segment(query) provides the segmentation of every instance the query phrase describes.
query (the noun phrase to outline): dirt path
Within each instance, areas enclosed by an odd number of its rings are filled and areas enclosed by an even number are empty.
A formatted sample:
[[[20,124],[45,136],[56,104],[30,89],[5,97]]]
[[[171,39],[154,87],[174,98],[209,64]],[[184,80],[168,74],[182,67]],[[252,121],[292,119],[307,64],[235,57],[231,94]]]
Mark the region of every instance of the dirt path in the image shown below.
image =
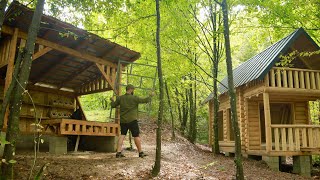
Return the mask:
[[[124,151],[126,158],[116,159],[114,153],[106,153],[84,152],[76,154],[59,155],[59,156],[46,153],[40,153],[38,161],[39,166],[37,168],[46,163],[49,163],[44,175],[44,179],[66,180],[108,179],[151,179],[150,172],[154,163],[155,149],[155,128],[150,124],[142,124],[142,138],[144,151],[149,155],[145,158],[138,158],[138,152]],[[163,139],[162,154],[162,165],[160,175],[153,179],[234,179],[234,167],[233,158],[221,156],[213,157],[207,150],[194,145],[190,143],[182,137],[178,137],[175,141],[170,141],[170,130],[164,130],[162,138]],[[246,179],[306,179],[305,177],[281,172],[276,172],[269,170],[263,162],[252,160],[244,160],[244,168]],[[18,163],[15,167],[16,179],[27,179],[32,160],[32,152],[25,152],[18,155]]]

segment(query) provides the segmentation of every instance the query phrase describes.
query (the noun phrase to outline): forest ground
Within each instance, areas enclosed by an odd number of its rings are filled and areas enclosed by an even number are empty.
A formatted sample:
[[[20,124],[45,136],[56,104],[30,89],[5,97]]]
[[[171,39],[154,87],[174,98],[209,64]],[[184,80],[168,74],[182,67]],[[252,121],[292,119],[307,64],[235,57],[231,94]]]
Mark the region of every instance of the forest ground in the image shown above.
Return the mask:
[[[65,155],[54,155],[43,152],[39,152],[37,171],[44,164],[49,163],[48,167],[45,169],[43,179],[54,180],[69,180],[114,179],[151,179],[150,172],[154,163],[155,155],[155,147],[156,127],[155,123],[145,122],[140,123],[141,131],[141,135],[144,152],[149,155],[144,158],[139,158],[137,152],[124,150],[125,158],[115,158],[115,153],[82,152],[74,153],[69,153]],[[164,126],[162,140],[162,152],[161,171],[158,177],[153,179],[234,179],[235,173],[233,158],[220,155],[214,157],[210,152],[210,148],[203,146],[192,144],[178,134],[175,140],[171,140],[171,132],[169,127]],[[283,172],[277,172],[270,170],[264,162],[248,159],[244,159],[244,169],[245,179],[274,179],[308,179],[305,177]],[[20,152],[17,156],[18,163],[15,166],[15,179],[27,179],[31,166],[33,158],[33,153],[31,152]],[[125,146],[128,147],[128,141]]]

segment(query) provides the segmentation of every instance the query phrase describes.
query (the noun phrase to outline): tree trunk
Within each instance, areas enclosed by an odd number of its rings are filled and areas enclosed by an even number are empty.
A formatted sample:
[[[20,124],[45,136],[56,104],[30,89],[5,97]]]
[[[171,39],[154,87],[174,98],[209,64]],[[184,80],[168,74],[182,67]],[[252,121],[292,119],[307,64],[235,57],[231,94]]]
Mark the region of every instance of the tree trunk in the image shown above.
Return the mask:
[[[194,120],[195,122],[194,115],[194,110],[193,93],[193,88],[192,84],[190,84],[189,95],[189,118],[190,116],[189,127],[188,138],[191,143],[194,143],[193,135],[194,131]]]
[[[218,41],[217,34],[218,36],[217,29],[217,16],[216,18],[217,12],[216,14],[217,9],[216,2],[214,8],[214,13],[213,11],[213,7],[212,0],[210,0],[210,14],[213,32],[213,55],[214,57],[213,62],[213,66],[212,71],[214,80],[213,85],[213,128],[212,126],[214,133],[214,142],[212,147],[212,151],[215,155],[220,153],[219,142],[219,132],[218,111],[219,107],[218,92],[217,81],[218,75],[219,55],[218,45]]]
[[[46,0],[38,0],[35,12],[34,13],[32,21],[28,31],[28,35],[27,39],[26,46],[23,51],[22,58],[19,75],[17,78],[20,84],[15,86],[14,90],[12,94],[12,99],[10,105],[10,109],[9,107],[10,113],[8,123],[8,127],[7,131],[6,140],[11,143],[5,146],[4,155],[4,159],[8,162],[13,162],[8,164],[2,163],[2,174],[8,178],[10,177],[11,168],[14,164],[14,160],[15,150],[16,141],[19,134],[19,127],[20,113],[22,102],[22,97],[28,81],[30,73],[32,61],[32,56],[34,52],[35,43],[40,24],[41,17],[43,12],[44,2]],[[14,77],[13,81],[17,80]]]
[[[168,88],[167,82],[165,80],[165,86],[167,97],[169,108],[170,113],[171,117],[171,124],[172,128],[171,126],[172,130],[172,137],[170,138],[175,139],[174,124],[174,119],[172,109],[170,98]]]
[[[182,116],[182,121],[181,125],[180,130],[183,136],[185,135],[185,129],[187,124],[188,116],[188,111],[189,113],[188,108],[189,110],[188,103],[188,90],[185,90],[185,101],[183,103],[182,108],[183,118]]]
[[[4,21],[5,11],[7,4],[7,0],[0,0],[0,37],[1,39],[1,34],[2,26]]]
[[[241,145],[240,132],[238,124],[237,113],[236,96],[234,86],[232,65],[231,52],[229,35],[228,8],[226,0],[223,0],[221,5],[223,13],[224,34],[225,40],[226,59],[228,78],[228,91],[230,99],[231,114],[232,126],[234,131],[235,141],[235,161],[234,159],[236,166],[236,179],[238,180],[242,180],[244,179],[243,170],[242,160],[241,149]]]
[[[193,110],[194,108],[193,113],[193,120],[194,118],[193,124],[193,128],[192,139],[194,144],[196,142],[197,132],[197,77],[195,74],[195,80],[196,80],[194,84],[194,100],[193,107],[194,105]]]
[[[175,88],[176,92],[175,90],[177,104],[178,114],[180,124],[182,121],[182,117],[181,112],[182,114],[181,110],[181,106],[179,98],[179,93],[177,87]]]
[[[161,165],[161,133],[163,114],[163,107],[164,103],[163,102],[164,97],[163,84],[164,86],[163,79],[162,70],[161,59],[161,55],[160,36],[160,7],[159,0],[156,0],[156,4],[157,24],[156,36],[157,54],[157,66],[158,70],[159,86],[159,93],[160,91],[158,118],[157,124],[156,139],[156,155],[155,162],[154,166],[152,170],[152,174],[153,176],[157,176],[159,174]]]

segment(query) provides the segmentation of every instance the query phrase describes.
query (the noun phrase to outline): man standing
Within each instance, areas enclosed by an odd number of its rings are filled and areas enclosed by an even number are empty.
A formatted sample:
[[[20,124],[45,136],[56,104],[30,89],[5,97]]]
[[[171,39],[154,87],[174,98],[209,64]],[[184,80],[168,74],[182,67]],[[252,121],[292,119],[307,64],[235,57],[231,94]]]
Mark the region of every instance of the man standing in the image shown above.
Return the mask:
[[[141,98],[134,95],[134,86],[130,84],[129,83],[126,87],[126,94],[116,98],[115,102],[113,98],[109,99],[111,100],[111,107],[114,108],[120,105],[120,120],[121,136],[119,137],[117,149],[116,158],[126,157],[121,152],[124,139],[126,135],[128,130],[130,130],[134,139],[134,141],[137,147],[139,153],[139,157],[143,158],[147,155],[143,153],[141,146],[141,140],[139,136],[140,133],[137,119],[138,115],[138,104],[147,103],[151,101],[151,97],[155,94],[151,93],[149,97],[145,98]]]

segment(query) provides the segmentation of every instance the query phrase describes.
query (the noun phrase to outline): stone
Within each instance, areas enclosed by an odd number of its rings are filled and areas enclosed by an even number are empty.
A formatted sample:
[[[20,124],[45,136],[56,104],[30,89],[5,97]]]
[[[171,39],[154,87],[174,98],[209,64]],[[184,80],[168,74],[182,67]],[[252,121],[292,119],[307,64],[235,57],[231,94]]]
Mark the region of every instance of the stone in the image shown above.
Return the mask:
[[[279,160],[279,156],[262,156],[262,160],[266,162],[270,169],[277,171],[279,171],[279,162],[280,164]]]
[[[304,176],[310,177],[311,175],[311,167],[312,169],[311,162],[311,157],[309,156],[293,156],[293,173],[296,173],[301,175]]]

